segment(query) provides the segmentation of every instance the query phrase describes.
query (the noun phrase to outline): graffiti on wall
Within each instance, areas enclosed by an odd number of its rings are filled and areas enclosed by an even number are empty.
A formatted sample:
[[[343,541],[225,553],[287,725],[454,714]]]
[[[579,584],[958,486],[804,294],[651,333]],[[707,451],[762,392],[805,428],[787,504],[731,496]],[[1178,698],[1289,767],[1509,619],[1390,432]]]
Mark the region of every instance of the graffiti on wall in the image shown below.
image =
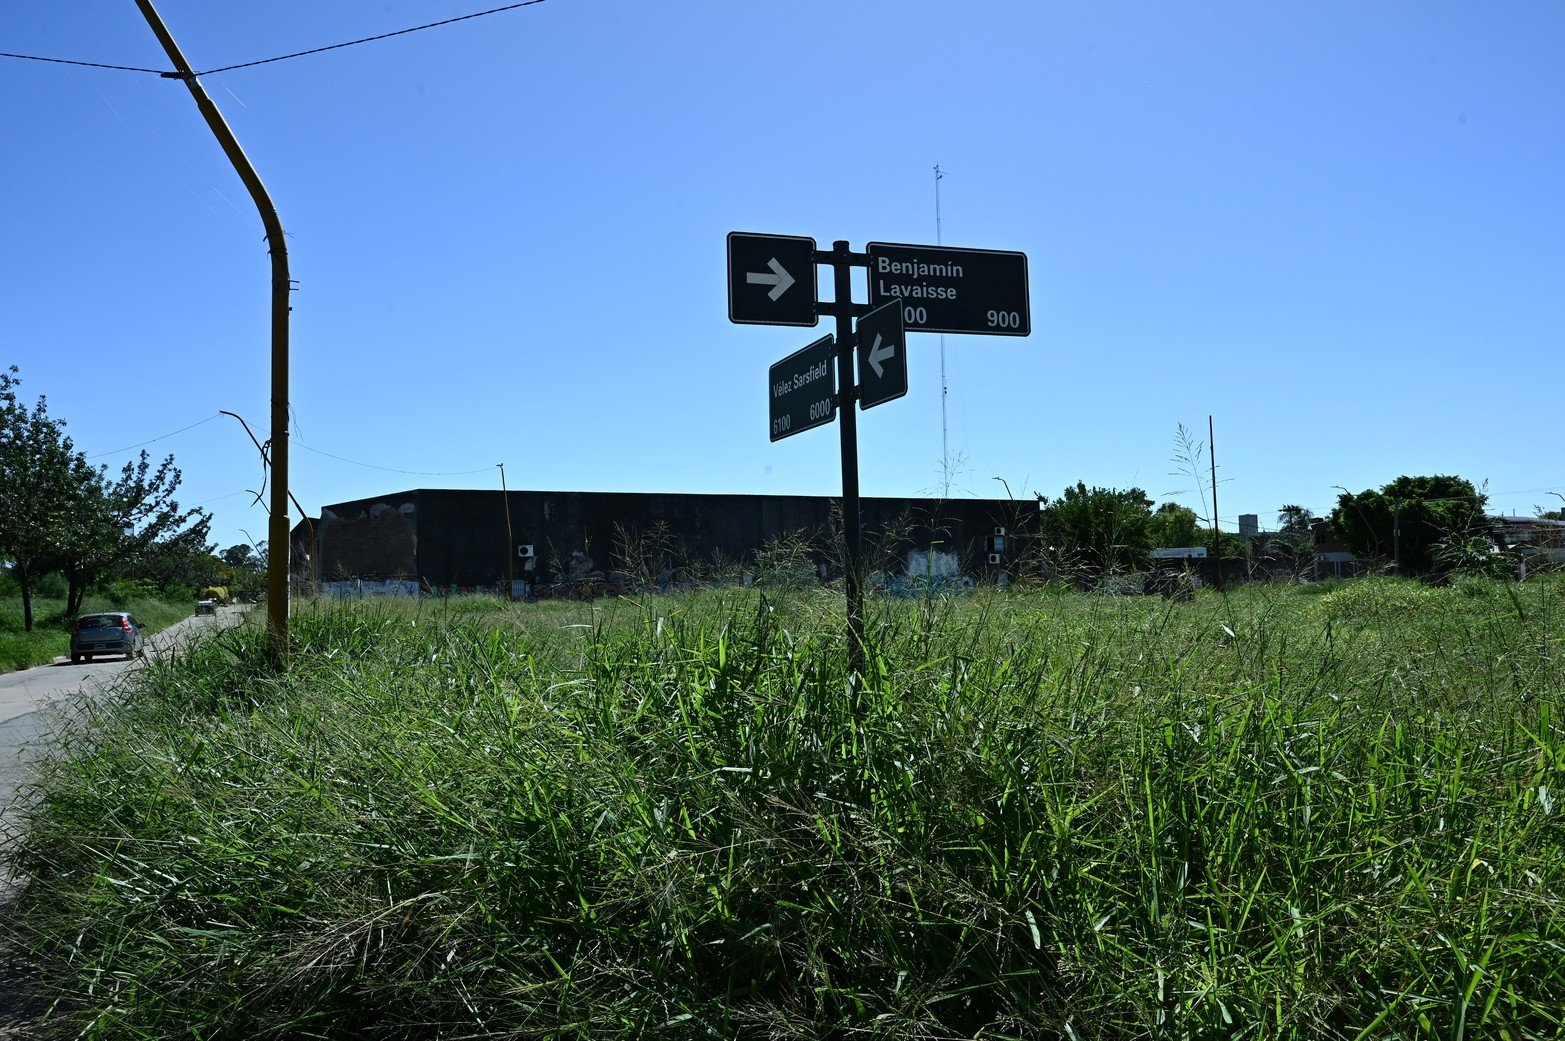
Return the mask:
[[[956,555],[932,547],[927,549],[911,548],[906,551],[906,572],[899,574],[877,574],[873,586],[889,596],[906,599],[937,595],[961,594],[971,590],[976,583],[972,577],[962,574],[959,560]]]
[[[419,584],[414,580],[352,580],[321,583],[322,596],[334,599],[359,598],[377,596],[418,598],[419,594]]]

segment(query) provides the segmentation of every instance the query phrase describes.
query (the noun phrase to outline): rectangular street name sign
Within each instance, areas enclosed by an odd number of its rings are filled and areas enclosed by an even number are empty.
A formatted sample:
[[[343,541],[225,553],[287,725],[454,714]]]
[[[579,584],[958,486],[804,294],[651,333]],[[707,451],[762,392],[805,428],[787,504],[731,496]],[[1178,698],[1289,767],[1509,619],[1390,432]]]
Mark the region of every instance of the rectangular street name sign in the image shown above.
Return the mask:
[[[770,440],[774,442],[812,428],[833,422],[836,414],[836,379],[834,361],[835,336],[828,334],[770,367],[768,388],[770,429]]]
[[[727,237],[729,318],[732,323],[802,326],[814,326],[819,322],[815,310],[818,288],[815,258],[816,244],[814,238],[730,232]]]
[[[860,409],[865,409],[904,396],[908,389],[906,346],[902,302],[894,301],[865,314],[857,323],[857,354]]]
[[[868,260],[868,295],[871,308],[897,300],[902,303],[906,331],[1026,336],[1030,334],[1030,305],[1026,254],[1020,252],[872,242],[866,245]]]

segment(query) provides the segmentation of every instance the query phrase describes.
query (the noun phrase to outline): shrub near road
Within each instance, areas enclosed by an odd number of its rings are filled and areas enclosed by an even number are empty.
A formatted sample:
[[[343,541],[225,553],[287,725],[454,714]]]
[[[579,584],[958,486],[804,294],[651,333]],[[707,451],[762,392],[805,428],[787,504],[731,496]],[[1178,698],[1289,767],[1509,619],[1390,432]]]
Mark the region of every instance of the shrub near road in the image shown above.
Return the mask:
[[[1449,590],[1368,583],[1323,591],[1249,590],[1178,605],[1144,599],[1014,595],[875,605],[871,680],[855,726],[835,596],[726,593],[611,604],[513,607],[495,602],[321,607],[297,615],[295,672],[270,680],[259,631],[236,629],[169,665],[153,665],[123,702],[95,709],[42,781],[46,794],[14,856],[32,880],[21,908],[65,1029],[92,1037],[521,1037],[1560,1038],[1565,997],[1565,730],[1559,725],[1565,587],[1468,583]]]

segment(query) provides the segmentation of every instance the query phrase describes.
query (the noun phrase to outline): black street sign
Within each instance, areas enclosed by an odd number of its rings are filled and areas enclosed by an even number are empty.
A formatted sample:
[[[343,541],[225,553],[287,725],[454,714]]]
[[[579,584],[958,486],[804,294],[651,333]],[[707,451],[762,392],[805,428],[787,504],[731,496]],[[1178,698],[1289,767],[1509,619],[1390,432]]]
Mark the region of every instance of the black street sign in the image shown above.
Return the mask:
[[[871,308],[894,301],[901,302],[906,331],[1026,336],[1030,334],[1030,309],[1026,254],[1019,252],[871,242],[866,247],[868,258],[868,295]]]
[[[903,306],[899,301],[883,305],[860,318],[857,324],[858,381],[860,389],[860,406],[863,410],[907,394],[908,385]]]
[[[836,416],[834,356],[835,337],[828,334],[770,367],[768,388],[770,428],[770,440],[774,442],[803,431],[832,422]]]
[[[729,316],[732,323],[801,326],[815,326],[818,322],[815,306],[817,301],[816,244],[814,238],[731,232],[727,235]]]

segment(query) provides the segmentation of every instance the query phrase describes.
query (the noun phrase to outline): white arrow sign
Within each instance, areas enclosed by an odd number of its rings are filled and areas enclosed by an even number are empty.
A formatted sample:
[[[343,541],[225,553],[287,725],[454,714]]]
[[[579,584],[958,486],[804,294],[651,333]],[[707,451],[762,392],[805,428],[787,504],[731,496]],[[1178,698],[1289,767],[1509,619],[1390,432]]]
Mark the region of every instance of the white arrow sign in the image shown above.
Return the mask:
[[[880,378],[884,377],[883,362],[890,360],[895,354],[895,343],[888,343],[882,348],[882,337],[877,331],[874,342],[868,354],[868,360],[877,377]]]
[[[770,258],[768,265],[773,273],[769,274],[762,272],[746,272],[747,283],[773,286],[768,295],[771,300],[775,301],[794,284],[795,280],[775,258]]]

